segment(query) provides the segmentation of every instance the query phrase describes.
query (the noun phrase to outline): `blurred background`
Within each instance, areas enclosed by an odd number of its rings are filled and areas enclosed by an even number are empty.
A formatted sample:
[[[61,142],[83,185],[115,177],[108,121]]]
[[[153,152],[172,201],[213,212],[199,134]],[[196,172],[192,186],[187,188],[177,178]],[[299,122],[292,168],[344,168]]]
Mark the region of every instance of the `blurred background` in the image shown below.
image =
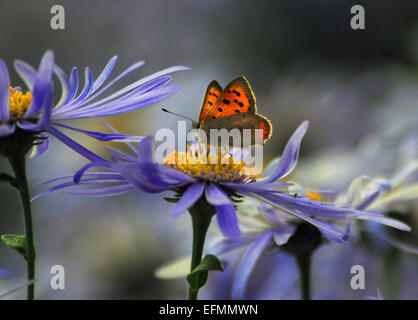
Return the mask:
[[[207,83],[216,78],[223,86],[238,75],[245,75],[252,86],[260,113],[271,119],[274,129],[273,136],[265,147],[265,162],[280,155],[288,138],[303,120],[310,120],[310,128],[302,144],[300,162],[292,178],[306,186],[343,189],[358,175],[389,176],[418,156],[418,1],[412,0],[349,1],[268,0],[262,1],[240,0],[211,1],[203,0],[149,1],[145,0],[105,1],[58,1],[1,0],[0,5],[0,56],[12,70],[13,59],[20,59],[36,65],[47,48],[55,50],[57,64],[68,73],[74,65],[81,71],[88,65],[96,77],[112,56],[119,55],[114,75],[138,60],[145,60],[146,66],[127,79],[125,83],[172,65],[187,65],[193,70],[174,75],[174,83],[182,88],[176,95],[156,105],[132,113],[105,119],[122,132],[139,135],[151,135],[161,127],[176,128],[178,118],[159,111],[163,106],[197,120]],[[157,280],[153,275],[155,267],[189,253],[191,245],[191,224],[187,215],[174,219],[169,217],[170,205],[159,195],[144,194],[138,191],[112,198],[86,199],[55,193],[35,202],[34,207],[39,279],[37,294],[42,299],[178,299],[185,298],[186,282]],[[314,258],[314,282],[313,298],[342,299],[360,299],[375,294],[378,286],[387,298],[418,299],[417,257],[397,251],[392,257],[384,242],[371,246],[353,244],[358,250],[332,245],[330,251],[323,247]],[[87,162],[78,155],[54,140],[48,154],[29,162],[30,182],[35,183],[51,178],[72,173]],[[0,184],[0,233],[22,233],[23,226],[17,194],[6,185]],[[8,271],[0,277],[0,294],[22,282],[25,276],[25,265],[21,257],[0,243],[0,269]],[[350,269],[356,263],[366,267],[366,289],[354,291],[349,286]],[[49,289],[50,267],[57,264],[65,266],[66,291]],[[50,25],[50,7],[59,3],[65,7],[65,30],[51,30]],[[364,5],[366,30],[350,29],[350,7],[356,4]],[[263,294],[251,296],[271,299],[298,298],[297,284],[289,283],[288,295],[269,287]],[[416,246],[417,202],[406,208],[409,223],[413,225],[412,238]],[[103,129],[98,120],[73,121],[72,125],[94,130]],[[74,135],[83,144],[104,155],[103,145],[93,140]],[[277,270],[265,281],[296,273],[294,265],[286,264],[287,269]],[[384,260],[396,261],[396,268],[385,274]],[[10,172],[7,162],[0,158],[0,172]],[[23,84],[13,70],[10,77],[15,86]],[[20,290],[7,298],[24,298],[25,290]],[[254,292],[260,291],[261,282],[255,282]],[[33,195],[42,189],[32,188]]]

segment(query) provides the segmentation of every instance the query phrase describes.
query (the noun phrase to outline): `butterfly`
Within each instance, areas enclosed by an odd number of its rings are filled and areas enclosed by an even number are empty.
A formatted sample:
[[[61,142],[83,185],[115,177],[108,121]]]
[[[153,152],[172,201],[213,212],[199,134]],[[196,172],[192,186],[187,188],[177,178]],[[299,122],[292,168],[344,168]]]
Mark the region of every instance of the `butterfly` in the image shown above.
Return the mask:
[[[252,140],[251,144],[264,144],[270,137],[272,133],[272,126],[270,121],[264,116],[257,114],[257,108],[254,94],[248,82],[245,77],[241,76],[231,81],[223,90],[216,80],[212,81],[208,86],[204,98],[203,103],[198,121],[193,123],[193,129],[201,129],[205,131],[208,137],[210,136],[210,129],[225,129],[229,130],[237,128],[242,132],[243,129],[262,129],[262,141],[255,141],[254,130],[252,130]]]

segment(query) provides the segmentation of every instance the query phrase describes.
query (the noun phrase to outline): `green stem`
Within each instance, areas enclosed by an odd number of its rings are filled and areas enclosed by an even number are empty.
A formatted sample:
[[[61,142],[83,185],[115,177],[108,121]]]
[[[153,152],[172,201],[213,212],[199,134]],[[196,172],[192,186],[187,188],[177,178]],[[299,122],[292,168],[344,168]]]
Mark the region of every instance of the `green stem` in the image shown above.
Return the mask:
[[[312,255],[310,254],[300,254],[295,257],[296,259],[297,264],[299,273],[300,282],[300,286],[301,296],[303,300],[310,300],[311,298],[310,282],[310,277],[311,259]]]
[[[18,189],[23,208],[26,243],[26,256],[28,285],[27,290],[27,300],[34,300],[34,292],[35,288],[34,284],[35,274],[35,249],[32,216],[30,196],[26,172],[25,154],[22,154],[10,159],[9,160],[14,172],[17,184],[16,187]]]
[[[400,287],[399,274],[399,252],[397,248],[391,246],[391,247],[387,248],[383,260],[383,271],[385,282],[386,287],[385,288],[385,299],[395,300],[399,298]]]
[[[192,255],[191,264],[191,271],[195,269],[201,262],[204,246],[206,235],[212,218],[215,213],[215,208],[209,205],[203,197],[190,208],[189,211],[191,215],[192,220],[193,232]],[[191,287],[189,287],[188,300],[198,300],[198,295],[199,289],[194,289]],[[199,277],[198,273],[196,276]]]

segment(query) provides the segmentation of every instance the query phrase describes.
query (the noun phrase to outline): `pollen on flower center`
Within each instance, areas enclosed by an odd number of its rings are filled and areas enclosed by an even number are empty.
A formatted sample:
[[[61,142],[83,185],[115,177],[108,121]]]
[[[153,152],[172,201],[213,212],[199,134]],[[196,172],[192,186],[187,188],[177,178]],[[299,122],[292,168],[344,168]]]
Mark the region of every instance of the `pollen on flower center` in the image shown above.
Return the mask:
[[[19,119],[24,115],[28,108],[32,99],[32,95],[30,91],[27,91],[24,95],[21,91],[17,90],[14,90],[11,86],[10,88],[10,110],[11,118],[15,120]]]
[[[247,167],[245,161],[240,161],[234,158],[229,154],[223,154],[219,149],[217,154],[209,152],[210,148],[206,151],[202,144],[201,148],[189,147],[187,152],[179,152],[175,151],[167,155],[164,160],[164,164],[169,167],[179,170],[195,178],[200,179],[218,182],[226,182],[245,183],[254,182],[256,179],[252,172],[253,171],[251,167]]]
[[[321,194],[316,192],[306,192],[306,194],[310,197],[308,198],[312,200],[319,201],[323,199],[323,198]]]

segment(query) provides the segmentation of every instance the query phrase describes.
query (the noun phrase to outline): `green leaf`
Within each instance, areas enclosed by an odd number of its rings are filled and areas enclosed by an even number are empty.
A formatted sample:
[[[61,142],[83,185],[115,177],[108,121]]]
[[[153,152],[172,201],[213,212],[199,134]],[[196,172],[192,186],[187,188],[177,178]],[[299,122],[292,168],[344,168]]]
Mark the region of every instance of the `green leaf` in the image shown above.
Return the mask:
[[[202,260],[200,264],[187,276],[187,280],[190,286],[194,289],[199,289],[204,286],[207,281],[208,277],[208,271],[223,271],[221,263],[217,257],[213,255],[206,255]]]
[[[5,234],[1,236],[1,238],[6,245],[11,248],[16,250],[17,251],[26,259],[26,237],[22,235]]]

